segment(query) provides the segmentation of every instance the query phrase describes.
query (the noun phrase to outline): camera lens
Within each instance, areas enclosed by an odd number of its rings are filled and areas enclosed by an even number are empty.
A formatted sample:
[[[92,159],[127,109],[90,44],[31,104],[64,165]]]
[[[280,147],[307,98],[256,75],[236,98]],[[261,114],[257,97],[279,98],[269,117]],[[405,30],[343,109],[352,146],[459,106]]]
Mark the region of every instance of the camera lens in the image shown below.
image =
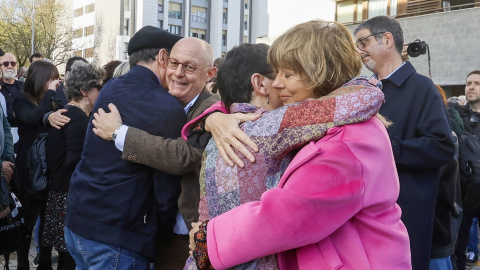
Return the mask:
[[[407,52],[410,57],[418,57],[422,52],[422,45],[414,42],[409,45],[407,49]]]

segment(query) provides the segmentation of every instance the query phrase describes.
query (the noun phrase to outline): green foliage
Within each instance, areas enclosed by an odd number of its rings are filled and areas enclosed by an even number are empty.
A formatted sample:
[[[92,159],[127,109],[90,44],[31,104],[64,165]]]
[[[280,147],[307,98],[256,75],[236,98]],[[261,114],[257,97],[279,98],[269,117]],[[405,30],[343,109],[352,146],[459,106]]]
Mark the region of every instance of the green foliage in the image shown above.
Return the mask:
[[[16,56],[20,66],[25,66],[29,65],[29,58],[31,54],[32,23],[33,13],[33,2],[35,2],[35,11],[34,48],[34,52],[41,53],[44,57],[52,60],[55,65],[65,63],[69,56],[70,58],[73,35],[71,28],[71,11],[65,9],[65,5],[57,0],[0,0],[0,35],[0,47],[6,52],[12,53]]]

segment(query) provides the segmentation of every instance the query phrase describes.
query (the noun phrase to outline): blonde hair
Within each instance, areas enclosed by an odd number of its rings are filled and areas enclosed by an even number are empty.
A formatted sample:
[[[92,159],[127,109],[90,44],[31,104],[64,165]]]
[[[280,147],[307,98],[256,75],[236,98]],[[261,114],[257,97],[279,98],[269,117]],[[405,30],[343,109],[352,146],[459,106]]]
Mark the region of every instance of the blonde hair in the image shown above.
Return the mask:
[[[362,64],[361,57],[357,52],[352,36],[346,27],[339,23],[320,20],[313,20],[295,26],[283,34],[273,42],[268,54],[268,60],[275,72],[281,69],[287,69],[292,70],[302,78],[309,89],[313,89],[315,94],[319,96],[323,96],[328,94],[348,81],[359,75],[361,70]]]

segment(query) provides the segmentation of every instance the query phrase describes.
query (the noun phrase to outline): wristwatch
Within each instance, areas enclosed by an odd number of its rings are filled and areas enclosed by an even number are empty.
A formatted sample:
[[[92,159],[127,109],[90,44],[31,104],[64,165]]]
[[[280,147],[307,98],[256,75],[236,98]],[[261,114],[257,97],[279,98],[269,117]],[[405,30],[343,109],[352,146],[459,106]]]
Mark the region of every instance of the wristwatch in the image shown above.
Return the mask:
[[[123,125],[120,126],[113,132],[112,137],[113,141],[115,141],[119,131],[122,126]]]

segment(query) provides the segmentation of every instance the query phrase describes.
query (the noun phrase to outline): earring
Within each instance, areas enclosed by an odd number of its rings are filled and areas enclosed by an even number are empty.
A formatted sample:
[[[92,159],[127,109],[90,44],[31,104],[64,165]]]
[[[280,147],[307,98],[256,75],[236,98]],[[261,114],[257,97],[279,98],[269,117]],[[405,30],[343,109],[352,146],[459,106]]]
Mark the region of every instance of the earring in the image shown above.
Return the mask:
[[[267,104],[269,104],[269,96],[267,94]]]

